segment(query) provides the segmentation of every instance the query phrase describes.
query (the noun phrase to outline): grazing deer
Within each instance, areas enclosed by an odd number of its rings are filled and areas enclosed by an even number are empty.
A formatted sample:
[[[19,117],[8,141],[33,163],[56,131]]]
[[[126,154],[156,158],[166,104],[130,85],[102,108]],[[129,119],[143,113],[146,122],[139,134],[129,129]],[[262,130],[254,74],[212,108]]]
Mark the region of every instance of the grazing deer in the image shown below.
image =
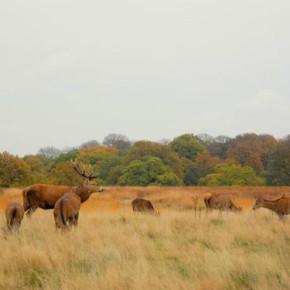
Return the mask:
[[[81,200],[80,196],[74,193],[68,192],[70,193],[66,193],[55,203],[54,212],[54,216],[56,228],[59,229],[64,230],[69,228],[72,226],[77,226],[79,214],[79,210],[81,205]]]
[[[212,195],[204,198],[204,201],[207,209],[216,209],[221,211],[224,210],[240,211],[241,209],[235,206],[231,199],[231,196],[229,195]]]
[[[24,211],[23,207],[20,203],[16,202],[10,202],[7,206],[5,212],[7,227],[10,232],[17,231],[18,231],[22,221],[24,215]]]
[[[99,192],[103,191],[103,188],[94,184],[92,184],[92,180],[98,176],[96,175],[88,174],[80,168],[79,164],[74,161],[72,164],[75,171],[81,176],[87,180],[82,185],[78,186],[51,185],[45,184],[35,184],[27,187],[23,189],[23,204],[26,215],[31,216],[37,208],[48,209],[53,209],[57,200],[65,193],[70,192],[76,193],[80,198],[82,203],[86,201],[90,196],[93,192]]]
[[[253,208],[255,210],[262,207],[265,208],[269,209],[276,213],[279,217],[281,219],[283,219],[285,215],[286,215],[290,214],[290,197],[288,197],[284,195],[282,195],[282,196],[276,199],[270,200],[265,199],[261,197],[258,198]]]
[[[154,209],[154,208],[151,202],[148,200],[141,198],[137,198],[133,200],[131,204],[134,212],[141,212],[154,213],[158,215],[159,215],[159,211]]]

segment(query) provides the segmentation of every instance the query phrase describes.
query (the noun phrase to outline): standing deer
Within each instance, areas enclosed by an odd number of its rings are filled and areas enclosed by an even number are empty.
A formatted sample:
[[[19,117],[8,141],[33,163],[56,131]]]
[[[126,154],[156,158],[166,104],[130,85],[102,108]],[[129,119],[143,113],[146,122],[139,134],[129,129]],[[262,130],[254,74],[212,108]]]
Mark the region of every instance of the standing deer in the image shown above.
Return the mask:
[[[79,214],[79,210],[81,205],[81,200],[80,196],[74,193],[68,192],[70,193],[66,193],[55,203],[54,212],[54,216],[56,228],[59,229],[64,230],[69,228],[72,226],[77,226]]]
[[[7,206],[5,212],[7,227],[10,232],[17,231],[18,231],[22,221],[24,215],[24,211],[23,207],[20,203],[16,202],[10,202]]]
[[[253,208],[255,210],[262,207],[265,208],[269,209],[276,213],[278,215],[280,219],[283,219],[285,215],[286,215],[290,214],[290,197],[283,195],[281,197],[271,200],[263,199],[265,198],[260,197],[257,199],[255,204]]]
[[[148,200],[141,198],[137,198],[133,200],[131,204],[134,212],[141,212],[154,213],[158,215],[159,215],[159,211],[154,209],[154,208],[151,202]]]
[[[23,189],[23,206],[27,216],[31,216],[37,208],[48,209],[53,209],[58,199],[64,194],[68,192],[72,192],[76,194],[80,197],[82,203],[86,201],[90,196],[93,192],[99,192],[103,191],[103,188],[94,184],[92,184],[92,180],[99,175],[88,174],[83,170],[82,170],[77,162],[72,162],[73,168],[79,175],[86,179],[86,180],[82,185],[78,186],[51,185],[45,184],[35,184],[27,187]]]

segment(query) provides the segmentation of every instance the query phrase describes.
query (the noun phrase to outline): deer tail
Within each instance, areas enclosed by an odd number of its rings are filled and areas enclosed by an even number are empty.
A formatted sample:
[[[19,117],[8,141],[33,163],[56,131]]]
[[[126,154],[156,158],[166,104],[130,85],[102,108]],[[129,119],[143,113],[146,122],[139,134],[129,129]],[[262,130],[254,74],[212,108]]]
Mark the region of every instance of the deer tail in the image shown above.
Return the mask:
[[[23,201],[23,205],[24,211],[27,211],[29,208],[30,207],[29,204],[28,196],[29,188],[24,188],[22,192]]]

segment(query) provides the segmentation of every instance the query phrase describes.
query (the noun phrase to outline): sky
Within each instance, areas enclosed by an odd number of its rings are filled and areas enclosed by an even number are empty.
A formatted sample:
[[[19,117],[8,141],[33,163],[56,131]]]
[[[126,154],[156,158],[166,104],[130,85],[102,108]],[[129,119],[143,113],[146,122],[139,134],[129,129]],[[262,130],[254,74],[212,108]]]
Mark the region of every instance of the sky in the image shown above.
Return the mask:
[[[290,133],[290,0],[284,0],[122,0],[90,1],[58,0],[2,0],[0,12],[0,152],[5,150],[17,155],[34,154],[42,147],[53,146],[60,148],[78,145],[93,138],[100,141],[110,133],[121,133],[133,140],[157,140],[174,137],[186,133],[234,136],[245,132],[268,133],[280,138]]]

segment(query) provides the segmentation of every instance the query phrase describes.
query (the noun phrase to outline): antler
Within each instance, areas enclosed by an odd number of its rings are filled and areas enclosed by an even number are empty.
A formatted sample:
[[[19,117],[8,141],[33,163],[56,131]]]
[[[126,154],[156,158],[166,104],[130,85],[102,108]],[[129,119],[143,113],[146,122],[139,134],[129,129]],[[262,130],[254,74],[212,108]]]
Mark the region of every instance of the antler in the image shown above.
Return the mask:
[[[81,169],[81,168],[79,164],[76,160],[71,160],[71,162],[75,171],[81,176],[89,180],[90,182],[93,179],[97,178],[100,175],[98,174],[90,174],[86,173],[84,169]]]

